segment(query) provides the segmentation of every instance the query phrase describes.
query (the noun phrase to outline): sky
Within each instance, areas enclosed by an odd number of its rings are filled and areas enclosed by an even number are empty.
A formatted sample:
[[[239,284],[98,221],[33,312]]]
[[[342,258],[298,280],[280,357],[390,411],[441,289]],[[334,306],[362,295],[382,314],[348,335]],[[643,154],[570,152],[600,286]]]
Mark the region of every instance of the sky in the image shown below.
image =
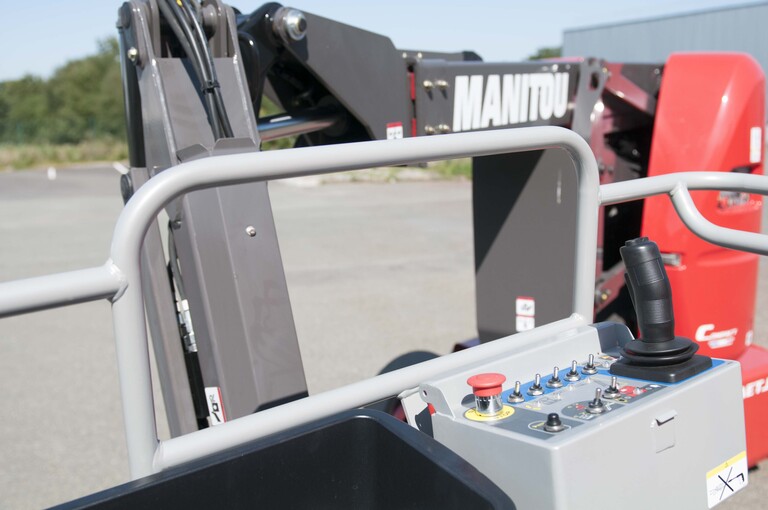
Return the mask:
[[[487,61],[520,61],[535,52],[537,48],[562,45],[562,30],[609,23],[661,16],[757,2],[734,0],[483,0],[388,0],[384,1],[356,0],[294,0],[284,4],[391,37],[397,48],[442,51],[473,50]],[[97,40],[116,35],[115,23],[117,10],[122,2],[109,0],[0,0],[0,81],[19,78],[29,73],[46,78],[66,62],[95,53]],[[231,4],[244,12],[250,12],[266,2],[247,0],[231,0]]]

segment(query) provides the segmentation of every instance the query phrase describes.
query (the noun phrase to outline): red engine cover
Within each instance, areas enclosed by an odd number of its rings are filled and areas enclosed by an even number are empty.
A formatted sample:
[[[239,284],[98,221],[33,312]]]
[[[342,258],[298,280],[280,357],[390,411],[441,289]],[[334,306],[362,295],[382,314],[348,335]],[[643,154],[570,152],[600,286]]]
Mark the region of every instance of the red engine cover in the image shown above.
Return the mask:
[[[768,436],[765,432],[768,427],[768,351],[756,345],[751,345],[738,359],[742,369],[744,406],[745,412],[746,432],[748,465],[753,466],[768,456]]]
[[[673,54],[665,65],[657,107],[649,166],[649,176],[688,171],[734,171],[763,173],[764,75],[756,61],[746,54],[721,53],[717,54]],[[719,247],[702,240],[689,231],[678,218],[667,196],[646,199],[641,233],[655,241],[663,253],[680,254],[681,265],[667,267],[672,287],[677,334],[698,340],[702,354],[736,360],[751,342],[755,308],[758,256]],[[760,232],[762,196],[701,191],[692,193],[694,201],[705,218],[724,227],[755,232]]]
[[[751,344],[753,331],[758,265],[758,256],[714,246],[691,233],[678,218],[667,197],[656,197],[646,200],[641,234],[652,238],[664,253],[679,254],[681,265],[667,267],[672,289],[677,334],[698,340],[703,354],[740,361],[742,366],[748,462],[751,467],[768,456],[768,437],[764,433],[768,423],[768,351]],[[657,108],[649,167],[649,176],[688,171],[746,171],[763,174],[764,76],[758,64],[746,54],[674,54],[665,66]],[[705,218],[720,226],[755,232],[760,232],[762,197],[757,195],[692,192],[693,200]]]

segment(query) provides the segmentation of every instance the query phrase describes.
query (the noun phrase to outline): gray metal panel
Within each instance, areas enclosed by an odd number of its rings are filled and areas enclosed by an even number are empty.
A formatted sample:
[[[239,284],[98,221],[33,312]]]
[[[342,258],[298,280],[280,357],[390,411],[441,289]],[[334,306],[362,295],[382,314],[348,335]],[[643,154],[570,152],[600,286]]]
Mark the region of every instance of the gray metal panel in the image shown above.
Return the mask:
[[[763,69],[768,69],[768,44],[765,34],[765,28],[768,21],[768,3],[761,3],[661,18],[577,29],[566,30],[563,35],[563,53],[567,56],[597,56],[609,61],[632,62],[664,62],[671,52],[688,51],[733,51],[749,53],[758,61]]]
[[[175,238],[193,325],[197,336],[198,352],[204,387],[220,387],[227,419],[236,418],[283,400],[306,394],[304,375],[271,210],[266,183],[255,183],[197,193],[169,205],[166,211],[177,227]],[[254,112],[250,102],[241,60],[234,52],[238,46],[233,12],[217,0],[207,1],[222,15],[211,43],[218,78],[235,138],[219,141],[216,145],[197,81],[188,64],[181,59],[165,56],[160,46],[158,15],[152,2],[135,0],[131,5],[131,20],[123,23],[123,46],[138,47],[136,67],[141,98],[146,165],[154,178],[186,157],[256,150],[259,141]],[[169,292],[167,277],[158,267],[165,260],[155,232],[149,237],[156,252],[150,256],[154,263],[143,277],[153,283],[146,288],[148,304],[159,303],[164,309],[150,311],[153,337],[163,351],[157,356],[162,377],[180,383],[163,385],[171,404],[167,409],[174,436],[185,429],[190,410],[183,405],[190,393],[190,387],[177,380],[185,362],[169,347],[181,341],[178,329],[170,326],[176,319],[176,311],[164,305]],[[257,237],[251,238],[244,233],[248,225],[256,227]]]
[[[331,93],[341,103],[359,120],[373,139],[387,139],[387,123],[402,123],[405,136],[411,136],[410,130],[411,112],[406,64],[400,51],[396,49],[389,38],[305,12],[307,23],[306,37],[300,41],[286,45],[287,49],[312,72]]]
[[[254,183],[195,192],[187,196],[182,202],[182,224],[175,236],[183,278],[188,295],[198,346],[201,369],[206,386],[220,386],[227,419],[245,416],[266,405],[292,397],[306,395],[306,384],[266,184]],[[256,235],[252,237],[245,232],[248,226],[255,227]]]
[[[163,81],[163,97],[168,113],[168,123],[173,133],[173,140],[177,151],[195,144],[201,144],[207,147],[213,146],[214,142],[213,133],[206,123],[207,115],[198,91],[193,81],[190,80],[190,71],[179,58],[156,58],[157,70]],[[152,122],[158,114],[145,109],[145,118]],[[158,143],[153,140],[145,140],[145,146],[148,150]],[[174,157],[169,163],[173,165],[177,162]],[[141,94],[143,99],[146,94]]]
[[[241,61],[228,58],[215,58],[214,63],[222,89],[231,92],[223,95],[223,99],[231,124],[235,138],[250,138],[258,144],[259,138],[258,131],[256,127],[256,112],[254,112],[247,87],[247,81]]]
[[[202,123],[200,119],[207,119],[207,114],[198,90],[190,77],[190,71],[179,58],[159,58],[156,59],[158,71],[163,78],[165,92],[164,97],[177,150],[182,150],[187,147],[198,144],[211,148],[214,143],[213,134],[207,124]],[[244,84],[246,79],[238,62],[228,58],[214,58],[219,81],[223,90],[232,92],[223,96],[233,131],[234,137],[252,139],[258,143],[259,138],[254,115],[248,96],[248,91]],[[159,114],[146,110],[145,119],[151,120]],[[153,147],[156,143],[144,142],[147,148]]]
[[[572,284],[576,223],[576,179],[572,162],[563,150],[549,150],[526,153],[474,158],[473,175],[473,201],[475,245],[477,318],[480,339],[485,342],[516,332],[516,298],[522,296],[535,298],[535,325],[540,326],[565,316],[572,307]]]

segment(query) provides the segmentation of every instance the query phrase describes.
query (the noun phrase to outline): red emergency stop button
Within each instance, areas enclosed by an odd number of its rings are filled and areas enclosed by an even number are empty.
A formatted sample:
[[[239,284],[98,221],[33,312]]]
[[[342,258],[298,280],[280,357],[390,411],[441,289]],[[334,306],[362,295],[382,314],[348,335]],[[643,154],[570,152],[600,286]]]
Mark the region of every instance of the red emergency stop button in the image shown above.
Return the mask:
[[[506,377],[504,375],[497,373],[485,373],[472,376],[467,380],[467,384],[472,385],[473,393],[476,397],[490,397],[498,395],[502,392],[502,384],[506,381]]]

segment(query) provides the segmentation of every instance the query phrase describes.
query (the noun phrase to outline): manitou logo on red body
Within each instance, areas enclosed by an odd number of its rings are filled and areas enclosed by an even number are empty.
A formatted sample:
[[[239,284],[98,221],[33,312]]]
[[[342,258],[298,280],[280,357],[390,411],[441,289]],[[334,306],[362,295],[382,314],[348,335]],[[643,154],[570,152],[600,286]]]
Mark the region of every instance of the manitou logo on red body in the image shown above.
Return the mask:
[[[566,114],[568,106],[569,73],[527,73],[521,74],[456,76],[455,80],[453,128],[454,132],[474,130],[536,121],[540,119],[561,118]]]

